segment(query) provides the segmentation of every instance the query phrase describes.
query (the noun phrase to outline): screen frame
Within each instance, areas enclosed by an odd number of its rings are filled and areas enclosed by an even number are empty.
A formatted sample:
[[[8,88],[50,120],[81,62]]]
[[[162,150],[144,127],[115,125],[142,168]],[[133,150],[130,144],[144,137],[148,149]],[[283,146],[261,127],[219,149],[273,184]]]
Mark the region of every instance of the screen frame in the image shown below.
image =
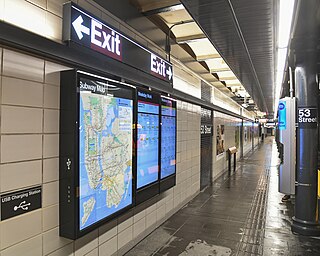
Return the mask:
[[[106,82],[102,77],[100,78],[77,72],[76,70],[67,71],[61,72],[61,87],[65,87],[61,92],[61,107],[69,104],[71,109],[66,110],[62,109],[60,116],[60,129],[65,125],[69,126],[68,129],[73,131],[72,139],[68,140],[63,140],[63,134],[60,134],[60,157],[59,163],[60,175],[59,179],[60,219],[60,235],[67,238],[75,240],[89,233],[102,225],[123,214],[133,207],[135,202],[135,183],[134,172],[135,166],[134,141],[135,135],[133,129],[132,134],[132,186],[131,190],[132,197],[131,204],[82,229],[80,229],[80,168],[79,164],[80,158],[79,154],[80,152],[79,130],[80,112],[80,91],[79,87],[81,78],[97,81]],[[136,124],[135,115],[136,110],[135,97],[135,88],[123,85],[118,81],[114,80],[114,78],[110,78],[114,82],[108,81],[108,83],[124,89],[128,90],[128,94],[132,94],[132,125]],[[65,163],[66,155],[73,160],[71,171],[66,178],[65,169]],[[68,194],[69,203],[65,200],[67,196],[63,194]],[[65,144],[72,143],[72,151],[70,146]],[[72,103],[67,102],[72,98]],[[64,150],[65,146],[69,150]],[[106,79],[110,79],[108,77],[104,76]],[[73,123],[69,121],[73,119]]]
[[[173,173],[168,176],[161,178],[161,162],[162,146],[160,149],[160,169],[159,173],[160,187],[160,193],[161,193],[175,186],[176,184],[176,175],[177,167],[176,169],[177,163],[177,118],[178,114],[177,107],[177,101],[173,99],[162,96],[161,97],[161,106],[160,110],[162,110],[162,106],[166,106],[167,105],[163,104],[162,98],[163,98],[172,102],[172,107],[176,108],[175,109],[175,117],[174,115],[175,121],[175,158],[176,162],[175,165],[175,169],[174,173]],[[162,140],[162,126],[161,124],[160,134]],[[161,117],[161,123],[162,121],[162,111],[160,111]]]
[[[138,180],[137,173],[138,165],[137,161],[138,157],[138,143],[137,145],[138,137],[138,132],[137,125],[136,126],[135,141],[136,145],[135,150],[136,159],[135,164],[135,178],[136,182],[135,186],[136,192],[136,196],[135,201],[136,205],[137,205],[159,194],[160,192],[160,165],[161,159],[160,161],[161,147],[161,131],[160,127],[161,117],[161,109],[160,94],[146,90],[138,88],[137,87],[136,94],[136,110],[135,115],[136,124],[139,124],[138,123],[138,104],[139,100],[146,102],[154,103],[158,104],[159,108],[158,121],[158,128],[159,126],[158,135],[159,139],[158,140],[158,164],[159,168],[158,173],[158,178],[157,180],[142,187],[138,188],[137,187],[137,178]],[[148,99],[140,97],[138,94],[140,92],[150,94],[153,96],[152,99]]]

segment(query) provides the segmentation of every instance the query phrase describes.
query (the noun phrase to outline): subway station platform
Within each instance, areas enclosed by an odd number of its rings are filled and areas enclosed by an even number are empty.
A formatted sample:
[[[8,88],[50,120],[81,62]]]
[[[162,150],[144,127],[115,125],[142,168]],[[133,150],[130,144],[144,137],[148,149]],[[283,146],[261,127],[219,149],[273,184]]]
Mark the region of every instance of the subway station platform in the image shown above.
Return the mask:
[[[162,255],[170,256],[191,255],[197,256],[204,255],[288,255],[293,256],[320,255],[320,238],[296,235],[291,232],[291,219],[293,215],[294,205],[290,202],[282,203],[281,199],[283,195],[278,192],[278,155],[273,136],[268,138],[254,152],[248,155],[238,164],[236,172],[229,176],[225,174],[204,190],[157,229],[128,252],[125,256]]]

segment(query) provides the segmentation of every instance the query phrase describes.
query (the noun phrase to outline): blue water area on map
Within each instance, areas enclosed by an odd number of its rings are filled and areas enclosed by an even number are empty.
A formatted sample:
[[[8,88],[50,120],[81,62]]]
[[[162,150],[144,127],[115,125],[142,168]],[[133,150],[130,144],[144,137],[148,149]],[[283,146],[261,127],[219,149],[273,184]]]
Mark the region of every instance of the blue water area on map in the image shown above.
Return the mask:
[[[125,191],[122,196],[121,202],[117,205],[114,205],[110,207],[107,206],[107,190],[102,190],[101,180],[97,183],[99,183],[97,187],[93,189],[89,185],[88,171],[85,164],[85,146],[86,138],[84,117],[85,113],[90,113],[90,110],[84,110],[82,97],[88,97],[88,93],[84,94],[80,93],[80,100],[79,113],[80,117],[79,124],[79,184],[80,188],[79,207],[79,229],[82,230],[111,215],[131,204],[132,204],[132,169],[129,165],[123,172],[125,176],[123,186],[125,187]],[[114,104],[111,104],[104,106],[107,110],[107,124],[103,131],[95,132],[98,139],[98,145],[95,145],[92,141],[89,146],[93,149],[97,146],[100,153],[101,141],[102,137],[110,135],[113,136],[112,129],[113,124],[119,114],[119,106],[121,106],[129,108],[132,114],[133,105],[131,100],[118,98],[114,98]],[[95,201],[94,208],[86,222],[82,225],[82,219],[84,215],[84,211],[83,204],[93,197]],[[103,176],[101,153],[99,155],[98,160],[101,176]],[[93,97],[98,97],[94,94],[89,94]],[[92,123],[92,119],[90,117],[90,123]]]
[[[171,175],[175,173],[176,157],[176,121],[175,117],[169,116],[162,116],[161,121],[162,124],[161,129],[161,179],[162,179]]]
[[[159,166],[159,129],[159,106],[153,105],[153,104],[149,106],[149,103],[141,103],[140,101],[139,105],[143,104],[148,105],[140,108],[140,109],[144,111],[150,111],[150,113],[138,113],[138,121],[137,158],[137,187],[138,189],[149,184],[154,182],[158,180]]]

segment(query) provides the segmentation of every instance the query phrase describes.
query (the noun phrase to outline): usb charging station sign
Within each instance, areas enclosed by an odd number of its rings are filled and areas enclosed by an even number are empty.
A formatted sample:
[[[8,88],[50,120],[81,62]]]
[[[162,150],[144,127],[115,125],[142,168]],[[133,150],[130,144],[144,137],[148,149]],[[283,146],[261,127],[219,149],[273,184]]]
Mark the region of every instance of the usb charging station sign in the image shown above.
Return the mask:
[[[297,116],[298,122],[298,127],[302,129],[306,129],[315,128],[317,127],[318,120],[317,119],[318,115],[317,108],[313,107],[298,107],[298,118]]]
[[[73,3],[65,3],[63,11],[63,41],[71,41],[79,44],[117,60],[125,64],[129,65],[154,76],[172,84],[172,66],[170,63],[126,36],[122,34],[100,20],[89,14]]]
[[[7,194],[1,195],[1,219],[2,221],[22,214],[41,208],[41,198],[42,191],[41,186],[38,186],[33,188],[19,191]]]

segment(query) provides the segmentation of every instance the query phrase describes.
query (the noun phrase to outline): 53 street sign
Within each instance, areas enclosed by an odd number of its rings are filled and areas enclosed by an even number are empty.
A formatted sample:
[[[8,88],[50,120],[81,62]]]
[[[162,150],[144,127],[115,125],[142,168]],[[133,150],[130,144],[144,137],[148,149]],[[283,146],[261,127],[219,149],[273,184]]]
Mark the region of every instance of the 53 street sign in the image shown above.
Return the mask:
[[[68,3],[64,5],[63,24],[63,40],[77,43],[112,58],[122,62],[170,83],[172,86],[172,65],[167,61],[116,30],[102,21],[89,14],[73,3]]]

